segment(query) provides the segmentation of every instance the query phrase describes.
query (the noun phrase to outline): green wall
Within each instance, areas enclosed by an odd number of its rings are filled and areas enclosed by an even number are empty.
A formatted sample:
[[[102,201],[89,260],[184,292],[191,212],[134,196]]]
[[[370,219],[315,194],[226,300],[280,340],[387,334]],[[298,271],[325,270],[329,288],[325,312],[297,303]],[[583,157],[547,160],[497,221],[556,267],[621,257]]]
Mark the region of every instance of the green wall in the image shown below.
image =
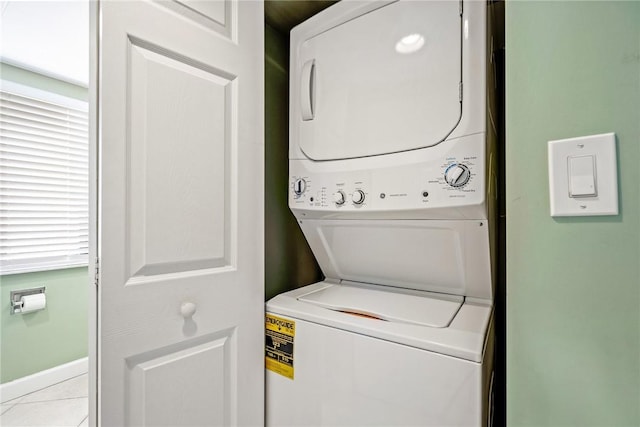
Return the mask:
[[[279,293],[321,280],[322,275],[295,219],[288,207],[288,106],[289,102],[288,87],[289,83],[288,68],[288,38],[266,24],[265,29],[265,296],[267,300]]]
[[[42,272],[0,276],[0,318],[1,322],[0,337],[0,383],[4,383],[87,356],[88,325],[87,308],[89,279],[86,267]],[[11,291],[46,286],[47,305],[46,309],[26,314],[10,315],[9,296]]]
[[[509,426],[638,426],[640,421],[640,210],[638,165],[640,156],[640,2],[564,2],[510,1],[506,10],[506,129],[507,277],[507,417]],[[610,132],[617,134],[620,210],[619,216],[554,219],[550,217],[547,168],[547,140]]]

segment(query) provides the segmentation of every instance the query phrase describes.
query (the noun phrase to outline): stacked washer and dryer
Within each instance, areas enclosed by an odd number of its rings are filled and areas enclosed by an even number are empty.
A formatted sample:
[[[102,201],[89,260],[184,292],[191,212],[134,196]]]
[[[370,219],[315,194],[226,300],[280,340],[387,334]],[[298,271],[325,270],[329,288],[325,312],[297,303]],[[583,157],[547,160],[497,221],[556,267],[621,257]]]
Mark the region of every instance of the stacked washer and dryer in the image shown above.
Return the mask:
[[[384,425],[481,426],[491,425],[494,333],[493,240],[495,195],[495,139],[491,31],[487,3],[476,1],[400,1],[341,1],[293,29],[291,33],[290,101],[289,204],[324,274],[326,280],[276,296],[267,303],[267,391],[266,418],[268,426]]]

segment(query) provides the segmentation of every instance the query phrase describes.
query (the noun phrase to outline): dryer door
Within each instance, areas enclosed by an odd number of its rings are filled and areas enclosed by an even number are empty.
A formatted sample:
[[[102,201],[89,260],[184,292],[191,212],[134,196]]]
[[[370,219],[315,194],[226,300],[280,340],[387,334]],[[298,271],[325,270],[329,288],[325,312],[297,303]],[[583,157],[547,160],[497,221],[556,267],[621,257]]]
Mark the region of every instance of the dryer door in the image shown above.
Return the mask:
[[[296,114],[299,128],[300,146],[305,155],[314,160],[334,160],[386,154],[432,146],[444,140],[456,126],[461,116],[460,86],[461,78],[461,38],[462,28],[459,1],[399,1],[385,6],[334,27],[293,46],[298,49],[298,60],[292,76],[298,99],[292,107]]]

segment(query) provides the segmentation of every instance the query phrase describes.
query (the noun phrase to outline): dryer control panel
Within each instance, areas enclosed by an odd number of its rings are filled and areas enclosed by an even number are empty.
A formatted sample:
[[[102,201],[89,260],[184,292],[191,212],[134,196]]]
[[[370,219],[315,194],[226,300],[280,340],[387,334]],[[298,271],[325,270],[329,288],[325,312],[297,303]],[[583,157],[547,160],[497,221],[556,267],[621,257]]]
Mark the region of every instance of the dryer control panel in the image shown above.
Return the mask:
[[[348,217],[357,212],[362,213],[368,212],[380,214],[398,211],[422,211],[416,217],[432,217],[427,211],[436,211],[436,217],[446,213],[449,218],[478,218],[484,207],[486,183],[484,135],[474,135],[449,144],[411,152],[399,153],[393,156],[403,157],[396,165],[381,158],[354,159],[330,162],[290,161],[290,181],[289,204],[296,214],[309,218],[326,217]],[[368,163],[367,167],[357,168],[358,163]]]

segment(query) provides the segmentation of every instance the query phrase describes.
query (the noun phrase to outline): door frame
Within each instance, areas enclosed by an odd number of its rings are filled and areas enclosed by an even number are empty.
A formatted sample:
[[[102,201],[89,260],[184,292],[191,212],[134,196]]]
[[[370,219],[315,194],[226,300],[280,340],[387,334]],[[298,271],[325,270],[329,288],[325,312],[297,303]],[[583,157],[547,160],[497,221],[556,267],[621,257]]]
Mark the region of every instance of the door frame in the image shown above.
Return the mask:
[[[89,426],[97,426],[99,406],[99,392],[98,383],[99,379],[98,338],[98,326],[99,300],[98,283],[99,265],[98,260],[99,226],[98,210],[99,196],[99,130],[98,121],[100,114],[98,100],[99,56],[99,21],[100,0],[90,0],[89,9],[89,130],[89,251],[88,270],[89,274],[88,311],[88,378]]]

